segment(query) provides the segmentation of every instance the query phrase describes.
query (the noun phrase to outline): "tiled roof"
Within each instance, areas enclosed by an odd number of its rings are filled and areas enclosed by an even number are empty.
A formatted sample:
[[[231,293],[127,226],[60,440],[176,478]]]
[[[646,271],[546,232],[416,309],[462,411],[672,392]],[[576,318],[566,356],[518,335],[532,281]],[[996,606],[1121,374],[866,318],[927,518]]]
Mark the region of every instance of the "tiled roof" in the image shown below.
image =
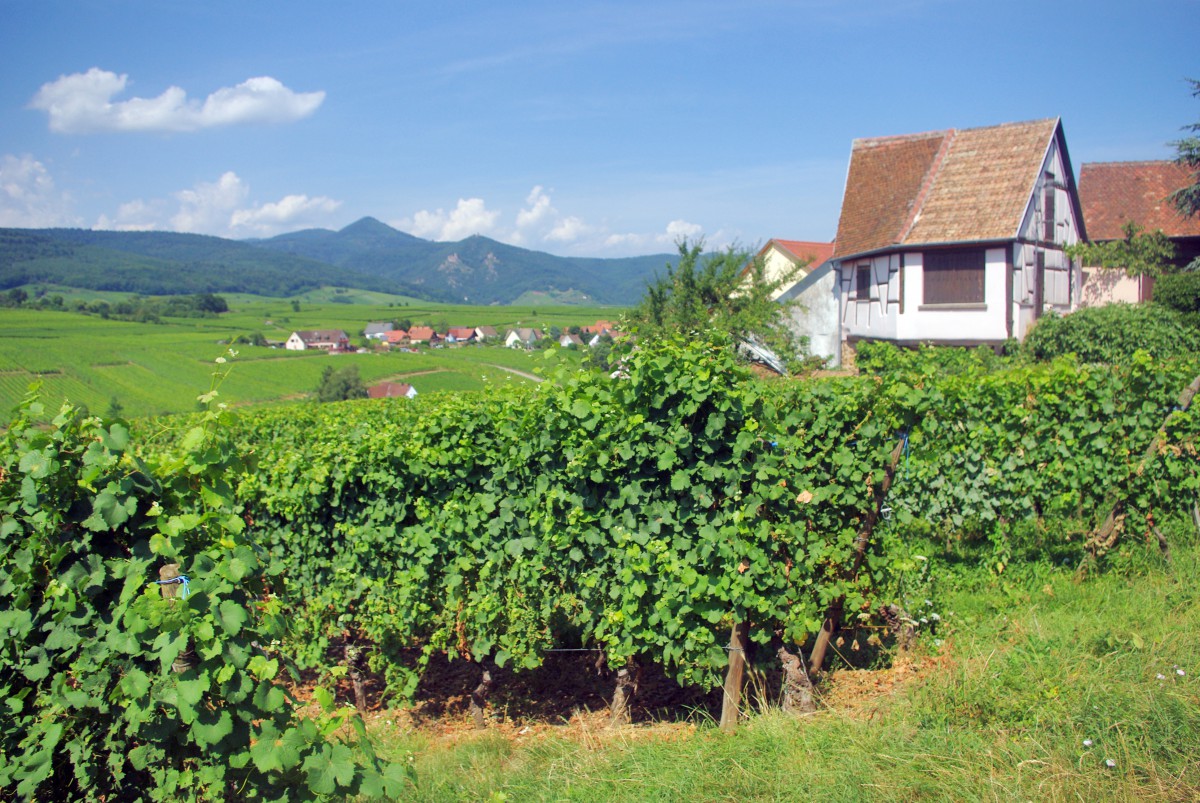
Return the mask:
[[[432,339],[436,334],[432,328],[427,326],[415,326],[410,328],[408,333],[411,340],[420,341],[426,341]]]
[[[1170,194],[1194,182],[1191,168],[1172,161],[1086,163],[1080,166],[1079,191],[1089,237],[1093,240],[1111,240],[1124,238],[1123,225],[1131,220],[1149,231],[1162,230],[1168,237],[1187,237],[1200,236],[1200,217],[1188,218],[1182,217],[1167,199]]]
[[[1002,240],[1016,237],[1049,146],[1059,127],[1057,118],[977,128],[858,140],[853,143],[849,173],[836,242],[836,255],[844,256],[878,250],[894,245]]]
[[[342,330],[302,330],[295,333],[306,343],[313,342],[335,342],[348,339],[348,335]]]
[[[810,260],[808,265],[810,269],[818,267],[833,256],[834,250],[834,242],[795,241],[775,238],[771,241],[790,253],[793,257],[803,260]]]
[[[412,385],[407,383],[383,382],[368,388],[368,394],[369,398],[390,398],[407,397],[412,390]]]

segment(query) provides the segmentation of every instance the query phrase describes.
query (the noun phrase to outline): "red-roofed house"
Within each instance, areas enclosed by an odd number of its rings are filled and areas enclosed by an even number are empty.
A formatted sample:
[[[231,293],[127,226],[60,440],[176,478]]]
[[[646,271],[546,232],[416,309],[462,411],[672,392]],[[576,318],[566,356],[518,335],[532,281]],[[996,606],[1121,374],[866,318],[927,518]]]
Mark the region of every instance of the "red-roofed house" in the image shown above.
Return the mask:
[[[382,382],[368,388],[368,398],[414,398],[417,394],[416,390],[411,384],[405,383]]]
[[[441,337],[436,333],[432,327],[424,326],[413,326],[408,330],[409,340],[412,343],[421,343],[423,342],[432,344],[440,341]]]
[[[447,343],[467,343],[473,340],[475,336],[475,327],[450,327],[447,332],[445,339]]]
[[[410,341],[409,333],[405,330],[397,329],[385,333],[385,339],[388,345],[392,346],[407,345]]]
[[[1125,223],[1132,222],[1149,232],[1160,230],[1176,245],[1177,254],[1173,264],[1181,268],[1200,256],[1200,218],[1187,218],[1179,214],[1169,200],[1170,194],[1192,183],[1192,168],[1172,161],[1142,161],[1136,162],[1086,163],[1081,166],[1079,182],[1080,197],[1090,239],[1095,242],[1125,239]],[[1121,270],[1084,266],[1082,302],[1089,307],[1118,301],[1135,302],[1150,300],[1154,281],[1149,277],[1129,277]]]
[[[1069,312],[1079,305],[1080,271],[1063,249],[1085,237],[1083,218],[1060,120],[1045,120],[854,141],[834,253],[840,286],[842,333],[847,340],[885,339],[903,343],[998,344],[1011,337],[1021,338],[1045,311]]]
[[[756,260],[761,260],[765,281],[781,284],[772,294],[773,300],[789,305],[787,315],[791,331],[807,340],[806,354],[824,357],[832,367],[840,364],[841,341],[837,278],[831,261],[834,251],[834,243],[777,239],[770,239],[756,255]],[[748,264],[743,275],[752,268]]]

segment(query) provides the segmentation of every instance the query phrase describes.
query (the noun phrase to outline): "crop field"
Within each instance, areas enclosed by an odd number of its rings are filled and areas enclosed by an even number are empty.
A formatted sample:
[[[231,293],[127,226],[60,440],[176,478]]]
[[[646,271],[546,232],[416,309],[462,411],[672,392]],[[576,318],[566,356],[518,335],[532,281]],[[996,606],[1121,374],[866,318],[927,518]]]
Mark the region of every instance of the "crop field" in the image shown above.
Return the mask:
[[[282,341],[297,329],[345,329],[355,343],[368,321],[403,320],[440,327],[451,325],[535,326],[540,327],[582,325],[619,317],[620,310],[596,308],[539,308],[445,306],[404,300],[370,304],[377,295],[351,291],[354,301],[317,303],[300,298],[297,312],[289,300],[229,295],[230,312],[216,318],[169,318],[160,323],[135,323],[70,312],[0,308],[0,422],[4,422],[32,383],[40,382],[42,399],[51,412],[65,399],[103,413],[116,401],[125,417],[191,412],[196,408],[196,397],[210,389],[217,357],[227,357],[231,339],[258,334],[272,341]],[[221,400],[235,406],[299,401],[314,389],[326,367],[356,366],[366,384],[387,380],[411,382],[419,393],[476,391],[493,382],[527,382],[538,366],[546,365],[545,353],[477,346],[404,352],[333,355],[240,345],[231,370],[220,386]],[[559,350],[555,359],[580,360],[582,355]]]

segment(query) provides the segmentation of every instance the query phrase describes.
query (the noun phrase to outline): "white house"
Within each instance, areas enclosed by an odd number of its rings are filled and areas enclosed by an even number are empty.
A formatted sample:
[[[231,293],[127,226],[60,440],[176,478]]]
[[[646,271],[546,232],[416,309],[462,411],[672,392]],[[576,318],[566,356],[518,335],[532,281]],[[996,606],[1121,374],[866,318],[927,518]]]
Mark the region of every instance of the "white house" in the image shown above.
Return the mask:
[[[838,284],[832,261],[835,243],[772,239],[757,253],[756,259],[762,262],[764,280],[781,285],[772,293],[773,300],[788,305],[787,319],[790,330],[808,341],[807,354],[824,357],[830,366],[840,366],[841,339],[840,308],[838,298]]]
[[[1081,271],[1065,254],[1064,247],[1085,238],[1083,218],[1061,123],[1058,118],[986,127],[854,140],[834,252],[843,336],[849,342],[861,339],[885,339],[901,343],[998,344],[1009,338],[1021,339],[1045,311],[1070,312],[1080,304]]]
[[[285,343],[285,349],[292,350],[320,349],[331,352],[349,350],[349,338],[344,330],[300,330],[292,333]]]
[[[539,330],[530,328],[518,328],[509,331],[505,339],[505,346],[512,348],[532,348],[534,344],[542,338],[542,334]]]

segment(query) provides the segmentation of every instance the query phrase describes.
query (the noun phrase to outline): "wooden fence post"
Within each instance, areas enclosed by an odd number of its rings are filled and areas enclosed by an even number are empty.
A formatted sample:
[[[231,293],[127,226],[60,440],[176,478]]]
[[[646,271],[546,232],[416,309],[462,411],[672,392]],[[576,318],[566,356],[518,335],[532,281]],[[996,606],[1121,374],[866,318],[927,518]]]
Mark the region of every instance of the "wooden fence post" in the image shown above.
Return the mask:
[[[746,621],[734,624],[731,633],[729,650],[729,664],[725,681],[720,725],[721,729],[731,733],[736,727],[739,715],[742,685],[746,662],[745,650],[749,625]]]

